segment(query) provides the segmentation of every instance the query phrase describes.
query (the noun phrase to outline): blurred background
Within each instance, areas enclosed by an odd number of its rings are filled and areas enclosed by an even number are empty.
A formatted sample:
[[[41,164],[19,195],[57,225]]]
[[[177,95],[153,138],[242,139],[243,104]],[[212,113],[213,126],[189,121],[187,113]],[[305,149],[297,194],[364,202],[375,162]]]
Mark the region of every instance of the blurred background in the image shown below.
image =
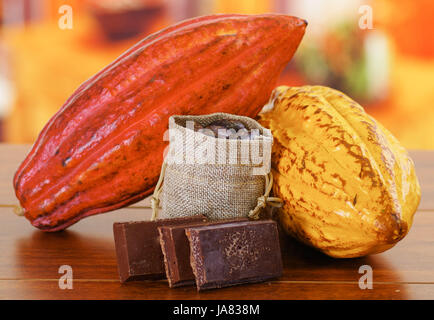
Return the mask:
[[[282,75],[279,83],[288,85],[319,84],[334,87],[344,92],[363,105],[368,112],[382,122],[408,149],[434,149],[434,1],[428,0],[186,0],[0,0],[0,141],[12,143],[32,143],[44,125],[80,84],[113,60],[141,38],[177,21],[196,16],[214,13],[242,13],[251,14],[275,12],[299,16],[308,20],[309,24],[306,35],[297,53]],[[365,5],[372,7],[372,29],[360,28],[359,22],[366,26],[369,22]],[[68,8],[72,8],[72,15],[68,16]]]

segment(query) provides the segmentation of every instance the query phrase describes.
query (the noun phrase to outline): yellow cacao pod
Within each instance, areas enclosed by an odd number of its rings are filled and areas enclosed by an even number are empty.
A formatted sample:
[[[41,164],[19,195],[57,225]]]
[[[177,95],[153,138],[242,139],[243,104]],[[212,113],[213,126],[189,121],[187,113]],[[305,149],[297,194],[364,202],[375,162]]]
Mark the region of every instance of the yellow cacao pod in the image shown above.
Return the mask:
[[[414,214],[420,201],[420,188],[413,163],[405,149],[390,132],[365,112],[361,106],[347,96],[337,90],[320,86],[287,87],[283,86],[275,89],[270,100],[261,113],[259,121],[273,132],[274,140],[272,159],[272,168],[275,180],[273,189],[274,194],[282,198],[284,205],[279,210],[279,219],[285,231],[301,241],[320,250],[330,256],[340,258],[357,257],[382,252],[392,247],[407,234],[412,224]]]

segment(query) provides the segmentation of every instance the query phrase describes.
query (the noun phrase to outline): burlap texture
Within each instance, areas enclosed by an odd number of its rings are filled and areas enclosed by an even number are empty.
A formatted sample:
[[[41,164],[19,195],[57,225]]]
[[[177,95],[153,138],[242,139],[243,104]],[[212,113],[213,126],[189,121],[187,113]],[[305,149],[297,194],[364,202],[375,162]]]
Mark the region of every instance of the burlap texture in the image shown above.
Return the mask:
[[[240,217],[245,217],[257,204],[257,198],[263,195],[265,187],[265,175],[270,172],[271,150],[273,140],[270,130],[264,128],[251,118],[222,113],[200,116],[172,116],[169,120],[169,137],[170,143],[168,152],[165,158],[166,165],[161,196],[162,210],[158,218],[172,218],[203,214],[212,220]],[[260,135],[252,140],[221,139],[214,137],[210,137],[185,127],[188,120],[193,120],[204,126],[218,119],[228,119],[241,121],[248,130],[257,129]],[[207,155],[201,158],[197,155]]]

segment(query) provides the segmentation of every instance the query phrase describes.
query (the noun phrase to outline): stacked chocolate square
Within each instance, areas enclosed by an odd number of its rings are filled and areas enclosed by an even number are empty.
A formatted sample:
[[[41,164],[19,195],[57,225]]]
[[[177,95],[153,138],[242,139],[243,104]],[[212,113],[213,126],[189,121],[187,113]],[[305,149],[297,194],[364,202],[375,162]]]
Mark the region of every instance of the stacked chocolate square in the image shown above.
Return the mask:
[[[249,221],[248,219],[237,219],[217,221],[208,221],[205,216],[200,215],[191,217],[151,221],[115,223],[113,227],[118,267],[121,282],[149,279],[160,279],[166,276],[170,287],[175,287],[196,284],[198,290],[212,289],[245,283],[250,283],[263,281],[281,276],[282,272],[282,262],[276,223],[272,220]]]

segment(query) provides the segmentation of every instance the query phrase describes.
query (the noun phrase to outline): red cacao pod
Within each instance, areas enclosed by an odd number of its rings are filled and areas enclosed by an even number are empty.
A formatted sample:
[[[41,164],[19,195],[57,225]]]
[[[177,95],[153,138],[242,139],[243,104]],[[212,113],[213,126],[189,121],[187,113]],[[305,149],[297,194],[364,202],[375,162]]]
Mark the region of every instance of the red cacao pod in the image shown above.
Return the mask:
[[[105,68],[80,86],[46,125],[40,134],[32,149],[15,174],[14,181],[15,190],[26,217],[34,226],[46,231],[62,230],[85,217],[119,208],[138,201],[151,194],[158,178],[166,143],[162,140],[170,116],[176,114],[205,114],[217,112],[224,112],[255,117],[263,104],[267,101],[281,71],[293,55],[304,34],[306,22],[295,17],[269,14],[265,15],[217,15],[201,17],[182,22],[149,36],[134,46]]]

